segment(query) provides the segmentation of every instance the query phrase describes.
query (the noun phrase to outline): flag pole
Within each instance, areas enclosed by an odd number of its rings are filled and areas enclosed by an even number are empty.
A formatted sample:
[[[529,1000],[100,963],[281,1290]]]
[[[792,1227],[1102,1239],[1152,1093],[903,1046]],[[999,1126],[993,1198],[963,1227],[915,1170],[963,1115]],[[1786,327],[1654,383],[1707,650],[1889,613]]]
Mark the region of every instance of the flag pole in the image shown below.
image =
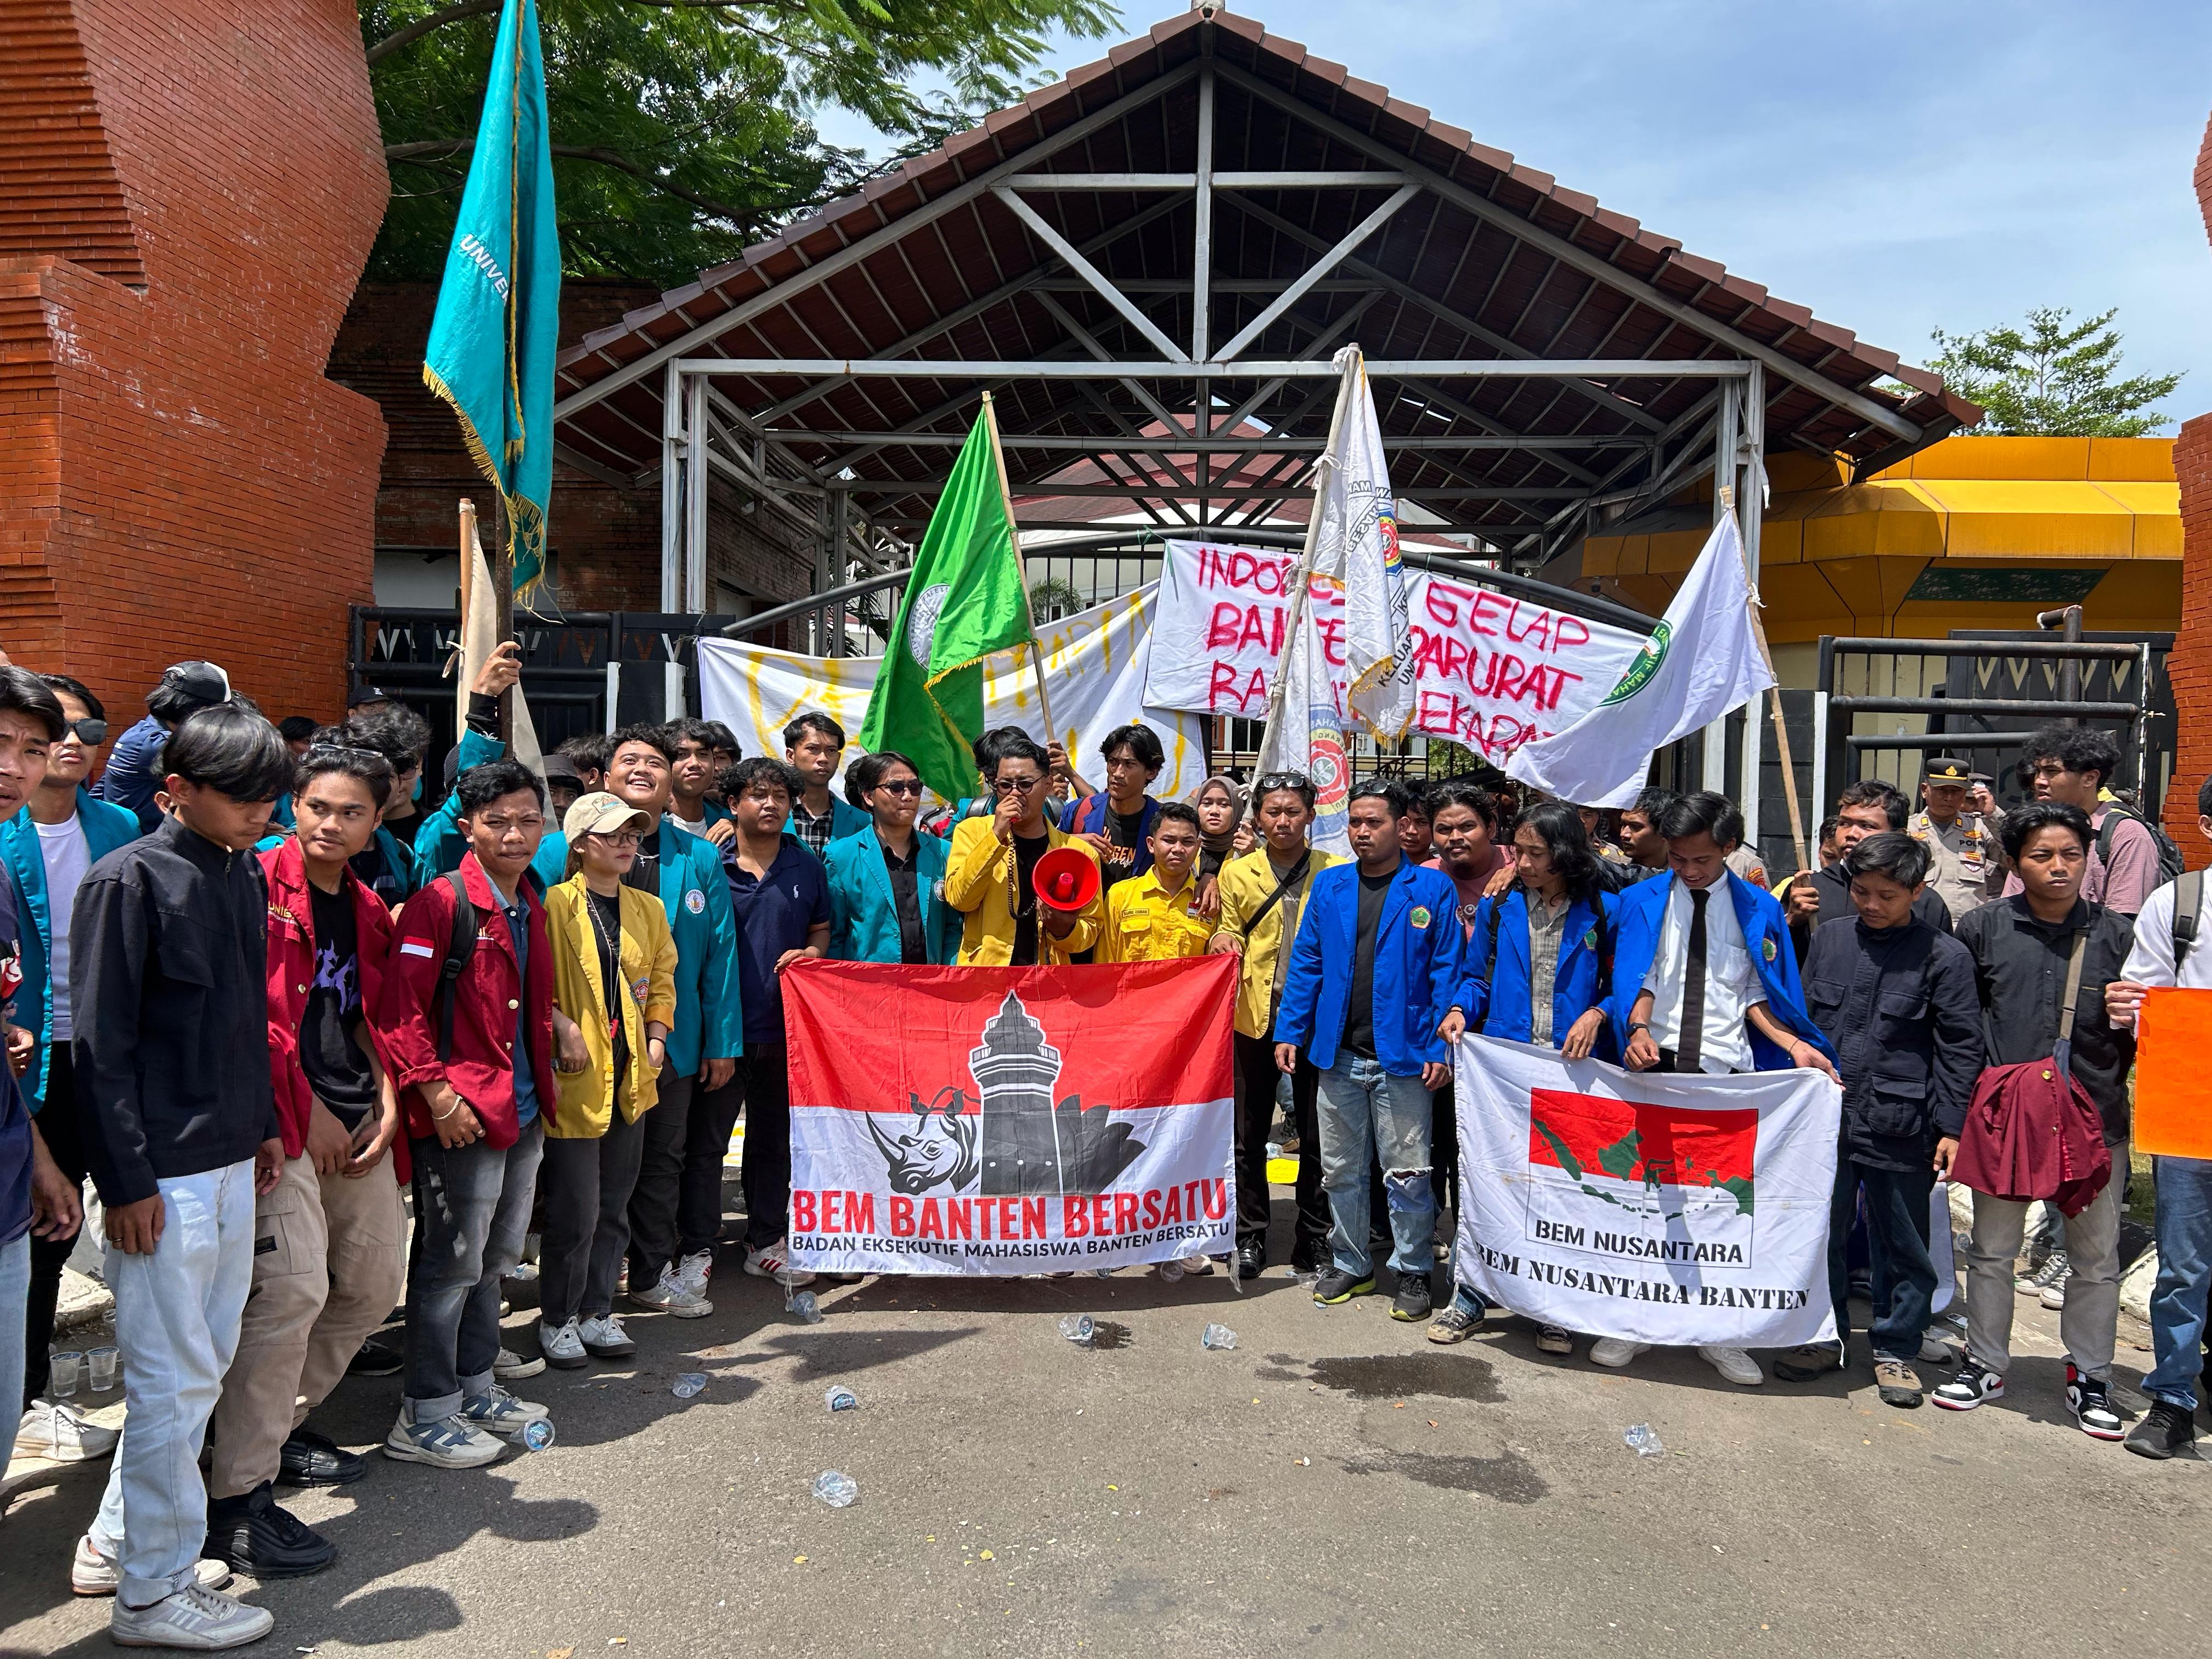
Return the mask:
[[[501,505],[497,514],[499,534],[490,572],[494,590],[494,650],[514,636],[513,606],[513,520]],[[498,738],[512,754],[514,738],[514,687],[501,691],[498,699]]]
[[[1310,472],[1313,483],[1308,524],[1299,560],[1292,568],[1293,593],[1284,637],[1270,684],[1268,708],[1255,764],[1264,765],[1273,741],[1281,713],[1289,664],[1306,606],[1312,565],[1322,514],[1325,471],[1336,467],[1343,426],[1359,358],[1358,347],[1349,348],[1325,447]]]
[[[986,422],[1019,582],[1030,637],[1029,648],[1048,744],[1060,741],[1053,720],[1046,685],[1042,648],[1037,638],[1030,598],[1025,564],[1016,522],[993,396],[988,389],[981,393],[983,416]]]
[[[1762,604],[1756,584],[1751,580],[1747,550],[1744,549],[1739,536],[1740,556],[1744,560],[1748,591],[1748,611],[1753,635],[1771,682],[1768,690],[1771,720],[1775,736],[1790,823],[1793,849],[1797,856],[1799,876],[1809,872],[1812,867],[1804,817],[1795,775],[1793,755],[1784,713],[1779,687],[1761,617]],[[1734,489],[1726,484],[1720,486],[1719,497],[1724,511],[1735,512]],[[1758,782],[1752,779],[1746,787],[1755,789]]]

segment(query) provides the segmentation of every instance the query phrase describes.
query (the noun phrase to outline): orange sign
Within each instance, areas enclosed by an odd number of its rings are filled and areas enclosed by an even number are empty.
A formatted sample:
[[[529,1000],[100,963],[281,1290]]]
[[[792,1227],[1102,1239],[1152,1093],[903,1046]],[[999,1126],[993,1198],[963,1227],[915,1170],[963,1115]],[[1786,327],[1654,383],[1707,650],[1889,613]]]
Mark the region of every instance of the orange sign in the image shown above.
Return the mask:
[[[2155,988],[2148,993],[2140,1009],[2134,1111],[2134,1149],[2151,1155],[2212,1158],[2212,1097],[2208,1097],[2203,1067],[2212,1049],[2212,990]]]

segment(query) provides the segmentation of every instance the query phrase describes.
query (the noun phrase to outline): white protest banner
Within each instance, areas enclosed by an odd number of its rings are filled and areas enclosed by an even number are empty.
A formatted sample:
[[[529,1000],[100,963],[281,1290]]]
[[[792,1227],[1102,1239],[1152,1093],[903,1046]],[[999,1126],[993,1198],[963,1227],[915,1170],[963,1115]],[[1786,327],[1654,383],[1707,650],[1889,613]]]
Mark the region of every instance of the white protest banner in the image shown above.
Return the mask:
[[[1807,1070],[1695,1077],[1630,1073],[1596,1060],[1567,1061],[1555,1050],[1469,1035],[1458,1044],[1455,1073],[1462,1200],[1456,1271],[1460,1279],[1516,1313],[1579,1333],[1659,1345],[1784,1347],[1835,1337],[1826,1267],[1827,1227],[1840,1124],[1841,1090],[1821,1073]]]
[[[1180,795],[1205,780],[1206,723],[1196,716],[1146,704],[1145,687],[1152,641],[1150,620],[1157,588],[1150,585],[1072,617],[1040,626],[1048,693],[1058,729],[1078,771],[1103,786],[1097,745],[1116,726],[1136,721],[1150,726],[1161,738],[1166,762],[1152,793],[1163,799]],[[880,659],[817,659],[740,641],[702,639],[699,652],[703,717],[728,724],[747,755],[783,755],[782,727],[799,709],[821,709],[855,737],[866,715]],[[1016,724],[1042,737],[1035,678],[1024,654],[1012,652],[990,659],[983,709],[987,727]],[[846,761],[862,751],[848,744]]]
[[[1572,726],[1617,686],[1646,642],[1642,635],[1436,573],[1407,572],[1407,584],[1414,666],[1414,732],[1459,743],[1500,768],[1521,744]],[[1288,574],[1297,561],[1294,552],[1170,539],[1165,546],[1146,700],[1156,707],[1263,720],[1291,606]],[[1321,647],[1337,675],[1339,714],[1344,714],[1345,607],[1342,589],[1317,584],[1310,603]]]
[[[811,1271],[994,1275],[1118,1267],[1229,1252],[1235,1240],[1231,1028],[1237,971],[1233,958],[1214,956],[1178,961],[1036,969],[920,968],[862,963],[801,962],[782,975],[789,1061],[792,1151],[790,1245],[793,1265]]]

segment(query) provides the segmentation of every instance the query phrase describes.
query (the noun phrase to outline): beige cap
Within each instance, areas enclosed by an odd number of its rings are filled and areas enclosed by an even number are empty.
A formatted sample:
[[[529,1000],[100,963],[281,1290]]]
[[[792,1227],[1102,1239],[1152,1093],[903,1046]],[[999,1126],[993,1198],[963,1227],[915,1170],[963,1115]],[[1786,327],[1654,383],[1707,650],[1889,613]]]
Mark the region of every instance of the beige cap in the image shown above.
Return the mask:
[[[653,828],[653,817],[641,809],[633,807],[610,793],[600,791],[580,795],[568,808],[562,821],[563,833],[572,843],[585,834],[607,834],[635,827],[642,835]]]

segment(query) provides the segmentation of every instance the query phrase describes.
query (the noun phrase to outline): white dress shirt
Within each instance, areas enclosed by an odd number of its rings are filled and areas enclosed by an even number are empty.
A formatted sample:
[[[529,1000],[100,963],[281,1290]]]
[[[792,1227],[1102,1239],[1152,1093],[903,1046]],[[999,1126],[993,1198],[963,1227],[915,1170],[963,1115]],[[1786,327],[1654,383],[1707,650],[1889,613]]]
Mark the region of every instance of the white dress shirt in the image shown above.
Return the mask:
[[[1715,1075],[1756,1068],[1745,1017],[1748,1007],[1764,1000],[1725,877],[1711,887],[1705,908],[1707,952],[1700,1070]],[[1653,1042],[1662,1048],[1679,1051],[1686,963],[1692,909],[1690,888],[1674,878],[1652,966],[1643,986],[1654,996],[1649,1022]]]
[[[2212,933],[2208,933],[2205,910],[2211,908],[2200,895],[2197,934],[2177,975],[2175,966],[2172,933],[2176,894],[2175,883],[2167,883],[2150,891],[2136,919],[2133,943],[2121,976],[2128,981],[2155,987],[2212,988]]]

